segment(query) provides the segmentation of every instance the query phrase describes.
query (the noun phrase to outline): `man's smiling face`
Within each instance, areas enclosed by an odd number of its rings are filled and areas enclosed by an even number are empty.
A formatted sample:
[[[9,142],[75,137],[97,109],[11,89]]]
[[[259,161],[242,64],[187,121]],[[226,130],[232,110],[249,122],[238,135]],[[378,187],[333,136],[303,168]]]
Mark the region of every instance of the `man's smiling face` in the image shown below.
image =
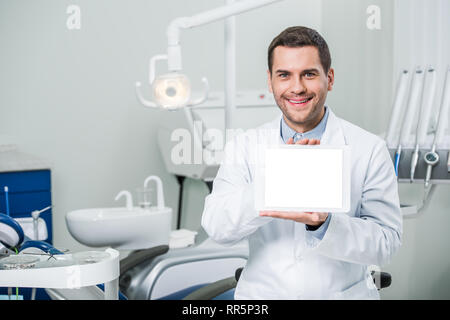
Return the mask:
[[[334,81],[334,71],[331,67],[327,74],[323,68],[320,61],[318,49],[312,46],[294,47],[279,46],[274,49],[273,54],[272,72],[268,71],[268,79],[269,89],[273,94],[277,104],[283,113],[285,120],[289,126],[298,132],[305,132],[311,130],[319,123],[323,116],[324,112],[324,105],[328,91],[331,91]]]

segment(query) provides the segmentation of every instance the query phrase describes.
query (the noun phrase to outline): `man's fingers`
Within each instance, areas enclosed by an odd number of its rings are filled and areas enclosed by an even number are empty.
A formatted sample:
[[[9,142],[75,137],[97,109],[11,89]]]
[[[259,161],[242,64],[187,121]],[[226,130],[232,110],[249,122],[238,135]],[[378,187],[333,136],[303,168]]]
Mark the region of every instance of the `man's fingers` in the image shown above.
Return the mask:
[[[299,140],[294,144],[305,145],[318,145],[320,144],[320,140],[318,139],[310,139],[306,138],[304,139]],[[288,141],[288,143],[291,144],[293,143],[289,143],[289,142],[292,138],[291,137]]]
[[[260,216],[266,216],[278,218],[284,218],[284,219],[288,218],[292,218],[292,214],[291,212],[277,211],[260,211]]]
[[[294,140],[292,137],[288,139],[286,143],[289,144],[294,144]]]
[[[304,139],[299,140],[295,143],[301,145],[306,145],[308,144],[310,139],[306,138]]]
[[[268,216],[276,218],[291,219],[297,219],[302,218],[311,214],[311,213],[302,212],[298,212],[278,211],[260,211],[260,216]]]
[[[315,225],[318,223],[323,222],[326,218],[328,214],[327,213],[313,212],[299,212],[277,211],[260,211],[260,216],[267,217],[286,219],[306,224]]]

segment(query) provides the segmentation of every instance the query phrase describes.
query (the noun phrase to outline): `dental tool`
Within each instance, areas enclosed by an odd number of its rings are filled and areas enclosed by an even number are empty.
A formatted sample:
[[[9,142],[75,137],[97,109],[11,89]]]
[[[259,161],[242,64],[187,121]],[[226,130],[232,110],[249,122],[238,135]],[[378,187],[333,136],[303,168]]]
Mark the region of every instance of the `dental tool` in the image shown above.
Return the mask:
[[[398,169],[403,146],[407,144],[410,137],[410,134],[413,123],[414,117],[420,103],[423,86],[424,72],[420,67],[417,67],[413,77],[411,91],[405,115],[400,134],[400,140],[397,149],[395,157],[395,172],[398,177]]]
[[[419,151],[422,146],[423,149],[426,139],[428,126],[430,119],[431,111],[433,106],[436,89],[436,71],[431,67],[429,67],[425,76],[424,92],[423,90],[422,103],[416,133],[416,142],[414,151],[411,159],[410,180],[411,184],[414,180],[414,176],[418,161],[419,157]],[[424,97],[426,99],[424,102]]]
[[[438,145],[442,143],[445,135],[445,130],[448,123],[449,112],[450,104],[450,67],[448,67],[446,72],[445,83],[443,90],[442,98],[436,130],[433,143],[431,150],[424,155],[424,159],[427,164],[427,167],[425,181],[425,188],[428,188],[430,183],[431,175],[434,166],[438,164],[439,160],[439,155],[436,151]]]
[[[6,185],[4,188],[5,196],[6,209],[6,213],[9,217],[10,216],[9,199],[9,189]]]
[[[410,73],[406,70],[403,70],[400,75],[397,86],[397,89],[390,121],[386,137],[386,141],[388,146],[393,148],[398,145],[396,130],[399,126],[399,122],[402,109],[404,104],[407,91],[408,87]]]
[[[33,226],[34,238],[35,240],[39,240],[39,234],[38,221],[40,214],[50,209],[51,207],[52,206],[47,206],[46,208],[39,210],[32,211],[31,215],[33,220]]]

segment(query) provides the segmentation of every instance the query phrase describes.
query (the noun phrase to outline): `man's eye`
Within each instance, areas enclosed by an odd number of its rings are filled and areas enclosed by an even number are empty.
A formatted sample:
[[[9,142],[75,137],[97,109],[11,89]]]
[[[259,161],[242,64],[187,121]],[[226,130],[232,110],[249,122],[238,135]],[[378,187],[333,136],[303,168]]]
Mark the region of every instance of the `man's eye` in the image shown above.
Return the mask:
[[[289,75],[286,73],[282,73],[278,75],[280,76],[278,77],[285,78]]]
[[[311,72],[309,72],[304,75],[308,78],[311,78],[315,76],[315,74]]]

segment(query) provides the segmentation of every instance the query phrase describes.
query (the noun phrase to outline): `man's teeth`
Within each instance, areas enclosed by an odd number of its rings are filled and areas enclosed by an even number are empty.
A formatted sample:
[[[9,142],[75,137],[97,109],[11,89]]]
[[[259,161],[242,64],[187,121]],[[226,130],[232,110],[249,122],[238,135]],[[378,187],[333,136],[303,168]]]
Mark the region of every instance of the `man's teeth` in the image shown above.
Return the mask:
[[[304,103],[310,100],[310,98],[306,98],[308,99],[300,100],[290,100],[288,101],[295,104],[299,104]]]

